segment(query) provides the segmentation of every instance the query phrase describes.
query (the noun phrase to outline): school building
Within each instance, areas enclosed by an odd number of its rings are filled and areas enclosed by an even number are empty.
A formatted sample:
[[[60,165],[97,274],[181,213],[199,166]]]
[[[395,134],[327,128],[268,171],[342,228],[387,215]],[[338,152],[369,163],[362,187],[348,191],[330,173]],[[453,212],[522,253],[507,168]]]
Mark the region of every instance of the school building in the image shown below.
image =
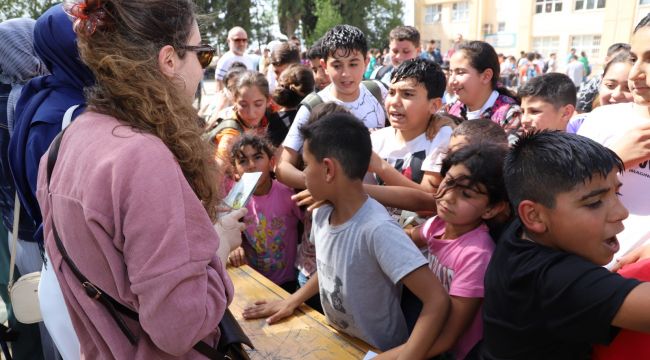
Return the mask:
[[[438,42],[443,53],[451,46],[454,38],[461,33],[466,41],[478,39],[491,43],[498,52],[518,57],[520,51],[538,51],[546,57],[555,51],[561,65],[572,48],[576,48],[578,55],[584,50],[591,63],[599,66],[602,62],[608,47],[615,42],[629,42],[633,29],[637,22],[650,12],[650,0],[470,0],[466,1],[448,0],[413,0],[413,19],[408,19],[421,31],[423,42],[433,39]]]

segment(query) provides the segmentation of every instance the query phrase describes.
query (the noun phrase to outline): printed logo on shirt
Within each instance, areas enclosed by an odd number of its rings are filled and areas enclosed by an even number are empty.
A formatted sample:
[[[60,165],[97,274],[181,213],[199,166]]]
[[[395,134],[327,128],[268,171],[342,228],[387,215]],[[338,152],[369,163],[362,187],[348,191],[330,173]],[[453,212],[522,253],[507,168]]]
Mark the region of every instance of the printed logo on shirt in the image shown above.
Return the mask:
[[[282,217],[273,218],[270,222],[262,213],[258,213],[258,219],[256,228],[252,236],[246,231],[246,235],[249,245],[254,249],[255,255],[247,257],[253,267],[262,273],[266,273],[286,268],[287,266],[284,256],[285,250],[285,244],[283,240],[286,232],[285,222]],[[245,221],[247,225],[255,224],[253,217],[248,217]]]
[[[429,266],[432,271],[439,280],[447,292],[449,292],[450,288],[454,275],[454,270],[443,265],[439,260],[437,256],[429,252],[428,261],[429,259]]]
[[[344,330],[348,328],[355,323],[353,315],[347,312],[345,305],[345,297],[341,290],[344,285],[340,277],[336,275],[332,268],[321,261],[317,261],[319,284],[322,305],[326,316],[329,322],[339,329]]]

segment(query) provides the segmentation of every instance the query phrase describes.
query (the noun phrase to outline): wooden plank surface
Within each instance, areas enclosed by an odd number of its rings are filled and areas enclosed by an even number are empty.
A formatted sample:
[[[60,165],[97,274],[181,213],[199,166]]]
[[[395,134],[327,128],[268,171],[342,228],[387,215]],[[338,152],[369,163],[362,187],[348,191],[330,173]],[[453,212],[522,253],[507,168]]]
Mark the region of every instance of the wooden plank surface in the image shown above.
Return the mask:
[[[340,332],[328,325],[323,315],[303,304],[292,316],[279,323],[272,325],[267,325],[264,319],[252,320],[244,320],[241,314],[244,308],[248,305],[262,299],[270,300],[287,298],[289,294],[281,288],[251,268],[247,265],[236,268],[228,266],[228,272],[233,282],[235,290],[235,296],[229,308],[257,349],[249,352],[252,360],[317,359],[362,359],[368,350],[376,351],[362,341]]]

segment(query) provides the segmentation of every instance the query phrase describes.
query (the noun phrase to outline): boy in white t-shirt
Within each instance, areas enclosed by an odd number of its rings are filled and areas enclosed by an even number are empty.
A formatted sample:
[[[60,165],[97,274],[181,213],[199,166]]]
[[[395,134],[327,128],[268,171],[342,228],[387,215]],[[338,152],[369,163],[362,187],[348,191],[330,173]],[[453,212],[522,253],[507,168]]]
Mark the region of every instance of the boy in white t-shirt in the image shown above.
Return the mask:
[[[591,112],[578,131],[578,135],[586,136],[613,150],[623,160],[626,171],[620,173],[619,178],[623,185],[620,190],[622,203],[629,210],[629,217],[622,221],[626,228],[618,236],[620,248],[615,257],[620,257],[632,250],[650,242],[650,234],[650,165],[650,66],[646,60],[650,53],[650,26],[643,24],[643,20],[635,31],[631,41],[630,57],[634,64],[628,76],[628,83],[635,102],[602,106]],[[607,265],[613,266],[615,259]]]
[[[433,136],[429,137],[426,130],[436,122],[441,122],[443,117],[435,115],[441,106],[441,100],[446,87],[445,75],[436,63],[419,57],[402,63],[392,74],[390,87],[385,102],[386,109],[391,126],[371,133],[373,150],[377,155],[403,176],[397,176],[394,171],[383,166],[377,167],[371,165],[371,171],[375,172],[379,183],[416,187],[418,183],[423,190],[434,192],[440,182],[440,166],[448,147],[449,141],[453,130],[451,124],[441,123]]]
[[[365,36],[361,30],[353,26],[347,25],[337,25],[328,31],[321,40],[322,57],[321,64],[333,82],[318,93],[323,102],[335,102],[343,106],[359,119],[370,129],[376,129],[385,127],[385,115],[383,106],[361,82],[369,60],[366,56],[368,47]],[[299,128],[307,123],[311,111],[308,107],[303,105],[299,109],[284,141],[279,163],[276,169],[276,174],[279,180],[288,186],[298,189],[305,189],[304,176],[298,168],[303,141]],[[386,90],[378,81],[382,94],[382,98],[386,96]]]

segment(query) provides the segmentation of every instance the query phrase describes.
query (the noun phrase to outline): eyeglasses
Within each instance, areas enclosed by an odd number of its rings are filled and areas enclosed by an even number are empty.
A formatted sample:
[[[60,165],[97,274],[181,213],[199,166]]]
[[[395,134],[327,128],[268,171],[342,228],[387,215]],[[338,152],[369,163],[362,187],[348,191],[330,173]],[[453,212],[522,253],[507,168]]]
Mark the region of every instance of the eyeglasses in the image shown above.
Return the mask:
[[[247,38],[237,38],[233,39],[230,39],[234,42],[241,42],[245,43],[249,41],[248,40]]]
[[[207,68],[210,64],[216,51],[216,49],[211,46],[206,44],[201,44],[203,45],[193,46],[187,45],[180,48],[189,51],[195,52],[199,61],[199,62],[203,69]]]

